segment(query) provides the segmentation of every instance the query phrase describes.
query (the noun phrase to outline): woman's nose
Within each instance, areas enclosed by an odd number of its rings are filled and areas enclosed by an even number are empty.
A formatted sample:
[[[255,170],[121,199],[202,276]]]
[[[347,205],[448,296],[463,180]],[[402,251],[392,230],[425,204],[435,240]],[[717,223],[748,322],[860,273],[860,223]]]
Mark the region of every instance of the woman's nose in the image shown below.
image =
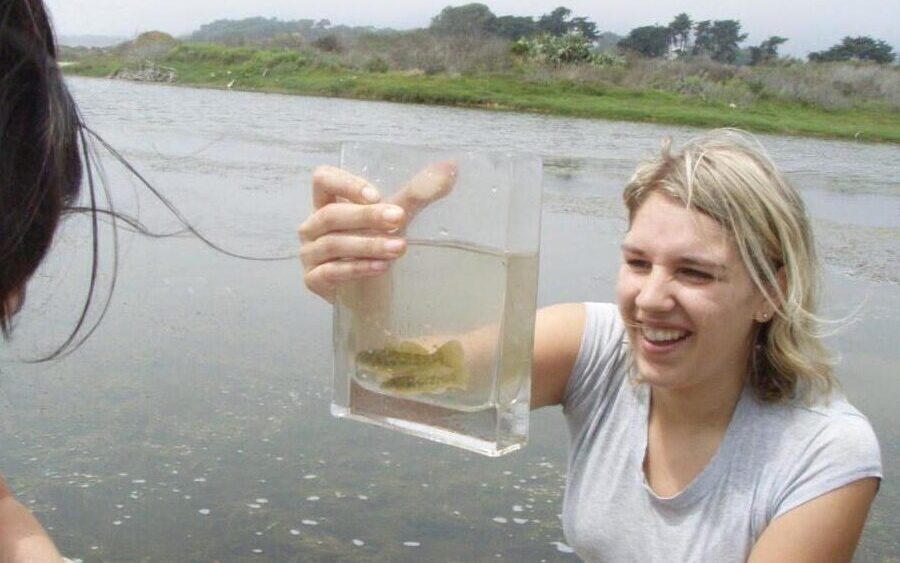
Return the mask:
[[[647,275],[642,278],[639,286],[637,295],[635,299],[635,303],[638,308],[647,311],[654,312],[671,310],[674,306],[674,299],[671,292],[670,281],[669,277],[666,273],[656,267]]]

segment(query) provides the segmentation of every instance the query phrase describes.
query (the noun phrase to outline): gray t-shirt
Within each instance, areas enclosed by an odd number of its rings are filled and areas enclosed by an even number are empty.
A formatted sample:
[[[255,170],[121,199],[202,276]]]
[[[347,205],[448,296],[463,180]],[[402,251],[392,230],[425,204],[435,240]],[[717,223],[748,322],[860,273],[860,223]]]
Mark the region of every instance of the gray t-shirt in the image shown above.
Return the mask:
[[[882,476],[879,446],[868,420],[843,398],[834,398],[826,405],[813,406],[765,404],[757,400],[749,388],[743,392],[719,449],[707,466],[682,492],[666,499],[655,494],[644,479],[643,462],[646,449],[649,400],[649,387],[634,383],[627,375],[627,337],[615,305],[586,303],[587,319],[580,351],[567,385],[562,405],[570,430],[570,453],[563,516],[564,535],[579,556],[589,561],[630,562],[745,561],[769,522],[800,504],[861,478]]]

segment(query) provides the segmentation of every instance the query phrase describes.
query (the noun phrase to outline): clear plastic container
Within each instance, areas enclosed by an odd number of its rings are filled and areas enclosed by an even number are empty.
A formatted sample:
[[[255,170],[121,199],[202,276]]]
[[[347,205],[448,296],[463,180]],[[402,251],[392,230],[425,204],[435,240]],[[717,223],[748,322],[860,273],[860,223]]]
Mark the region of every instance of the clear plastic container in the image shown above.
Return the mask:
[[[413,212],[405,230],[409,250],[383,276],[356,281],[340,288],[334,310],[334,376],[332,414],[383,426],[490,456],[498,456],[521,448],[527,440],[531,379],[531,366],[538,271],[541,203],[541,163],[538,157],[484,152],[458,152],[380,144],[344,143],[340,167],[365,178],[380,189],[384,201],[401,203]]]

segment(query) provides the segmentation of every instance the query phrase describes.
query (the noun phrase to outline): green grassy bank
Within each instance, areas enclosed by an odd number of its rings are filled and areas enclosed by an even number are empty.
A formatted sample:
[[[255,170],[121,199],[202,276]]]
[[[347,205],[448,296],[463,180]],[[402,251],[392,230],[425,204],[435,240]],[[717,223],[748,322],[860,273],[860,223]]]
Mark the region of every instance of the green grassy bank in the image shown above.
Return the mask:
[[[703,127],[737,127],[751,131],[828,138],[854,139],[862,141],[900,143],[900,112],[872,105],[828,110],[813,105],[763,97],[750,103],[734,104],[650,89],[639,90],[583,83],[562,79],[536,79],[526,71],[475,75],[427,74],[420,72],[349,69],[338,64],[313,63],[304,53],[285,51],[268,51],[243,48],[209,48],[181,45],[158,59],[157,63],[175,70],[178,84],[201,87],[296,94],[468,107],[617,120],[662,123]],[[104,77],[130,65],[120,56],[104,54],[84,58],[64,68],[67,74]]]

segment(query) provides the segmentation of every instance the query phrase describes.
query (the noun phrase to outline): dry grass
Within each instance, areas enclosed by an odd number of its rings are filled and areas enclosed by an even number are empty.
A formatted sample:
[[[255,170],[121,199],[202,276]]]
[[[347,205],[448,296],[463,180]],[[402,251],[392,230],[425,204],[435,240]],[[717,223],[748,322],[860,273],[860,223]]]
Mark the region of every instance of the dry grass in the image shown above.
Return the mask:
[[[560,79],[595,87],[608,87],[612,86],[641,90],[651,89],[672,92],[713,102],[748,106],[759,100],[776,100],[801,103],[829,110],[875,105],[892,110],[900,110],[900,70],[896,66],[854,63],[807,64],[798,62],[754,67],[739,67],[717,63],[709,60],[669,61],[654,59],[630,59],[625,66],[598,67],[589,65],[582,65],[559,68],[551,67],[532,67],[527,74],[529,81],[550,82]]]
[[[366,69],[376,57],[385,63],[388,70],[421,71],[427,74],[447,73],[468,75],[502,73],[514,68],[515,62],[510,53],[510,42],[502,39],[478,37],[457,37],[437,36],[421,30],[385,36],[366,36],[359,38],[348,45],[346,56],[350,66]]]

